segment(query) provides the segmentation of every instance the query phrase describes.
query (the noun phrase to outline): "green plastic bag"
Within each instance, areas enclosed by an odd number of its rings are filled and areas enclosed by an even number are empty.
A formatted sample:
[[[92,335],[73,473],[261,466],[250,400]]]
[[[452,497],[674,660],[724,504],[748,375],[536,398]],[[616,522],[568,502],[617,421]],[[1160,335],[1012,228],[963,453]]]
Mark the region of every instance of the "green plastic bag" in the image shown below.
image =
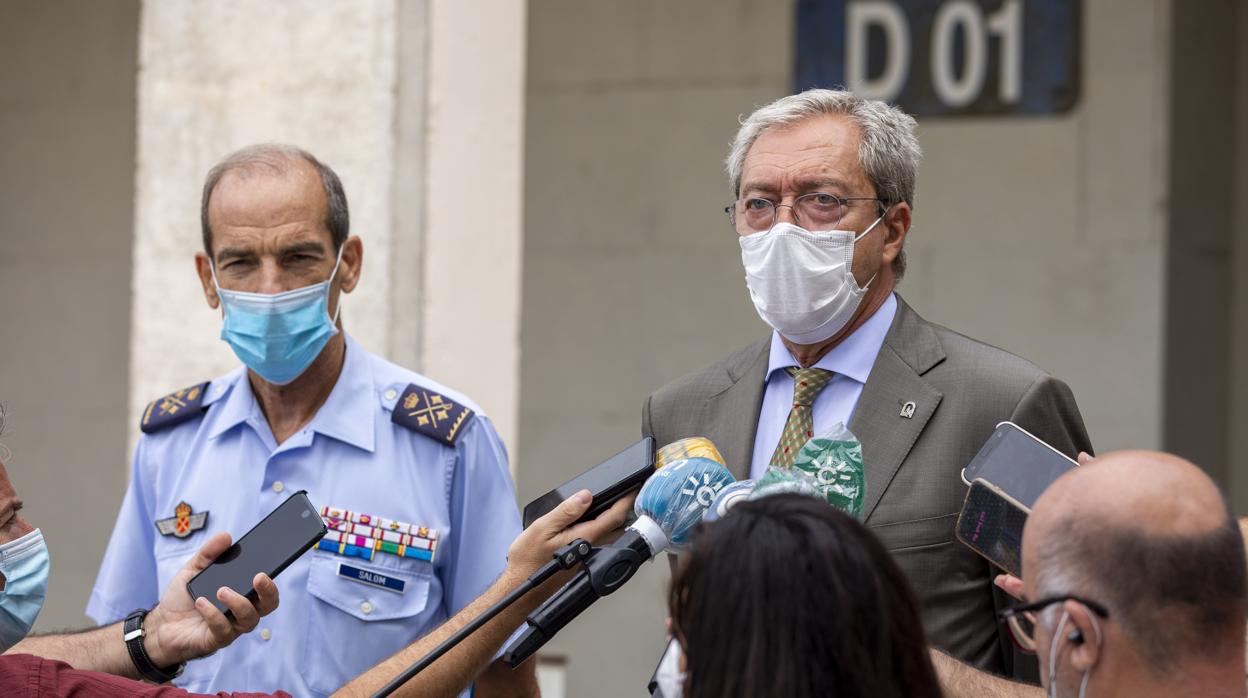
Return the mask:
[[[814,480],[821,496],[831,505],[860,520],[866,493],[863,456],[860,442],[843,424],[837,423],[826,433],[813,437],[805,443],[794,460],[793,469],[804,473]]]

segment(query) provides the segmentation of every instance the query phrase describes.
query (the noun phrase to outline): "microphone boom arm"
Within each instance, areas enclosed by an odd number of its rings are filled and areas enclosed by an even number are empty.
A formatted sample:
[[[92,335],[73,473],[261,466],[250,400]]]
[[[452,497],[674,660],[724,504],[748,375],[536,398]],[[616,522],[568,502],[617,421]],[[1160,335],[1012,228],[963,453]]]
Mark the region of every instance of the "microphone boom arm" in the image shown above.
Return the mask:
[[[642,517],[613,544],[594,549],[583,563],[583,569],[566,585],[529,615],[526,621],[529,627],[507,647],[503,660],[514,669],[539,649],[568,623],[600,598],[616,591],[631,579],[644,562],[652,558],[656,551],[667,547],[667,537],[660,528],[646,517]]]
[[[582,562],[597,549],[591,547],[589,543],[582,539],[576,539],[553,554],[554,559],[542,567],[518,587],[436,647],[381,688],[371,698],[385,698],[423,670],[529,591],[542,583],[556,572],[569,569]]]

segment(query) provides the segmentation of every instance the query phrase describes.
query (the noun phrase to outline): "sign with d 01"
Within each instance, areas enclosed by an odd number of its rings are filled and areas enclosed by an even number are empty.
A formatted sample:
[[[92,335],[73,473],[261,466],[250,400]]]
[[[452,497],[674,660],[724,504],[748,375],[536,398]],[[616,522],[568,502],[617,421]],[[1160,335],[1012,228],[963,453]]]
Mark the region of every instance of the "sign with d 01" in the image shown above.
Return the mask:
[[[1080,0],[799,0],[797,8],[795,86],[798,91],[813,87],[843,87],[861,96],[889,101],[918,116],[1057,114],[1071,110],[1078,98],[1080,78]]]

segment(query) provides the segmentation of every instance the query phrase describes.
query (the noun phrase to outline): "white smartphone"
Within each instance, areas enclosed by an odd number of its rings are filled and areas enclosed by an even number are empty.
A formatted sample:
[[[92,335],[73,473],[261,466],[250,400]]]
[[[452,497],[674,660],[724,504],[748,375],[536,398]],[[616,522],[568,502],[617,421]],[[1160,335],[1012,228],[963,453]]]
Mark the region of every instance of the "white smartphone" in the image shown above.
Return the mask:
[[[1044,490],[1061,475],[1078,466],[1076,462],[1013,423],[1007,421],[1000,424],[970,463],[963,469],[962,479],[969,486],[975,479],[985,479],[1029,509]]]

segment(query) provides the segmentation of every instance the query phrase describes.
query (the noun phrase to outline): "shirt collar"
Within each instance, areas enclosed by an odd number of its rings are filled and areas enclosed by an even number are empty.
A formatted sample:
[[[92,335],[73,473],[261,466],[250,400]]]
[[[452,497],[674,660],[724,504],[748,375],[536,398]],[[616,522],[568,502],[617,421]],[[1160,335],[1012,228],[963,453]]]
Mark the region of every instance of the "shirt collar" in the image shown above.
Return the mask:
[[[350,444],[370,452],[375,449],[375,407],[372,403],[374,388],[371,366],[365,351],[344,331],[346,350],[342,370],[333,389],[307,427],[313,431]],[[219,404],[211,411],[216,412],[209,437],[213,438],[253,417],[264,421],[263,414],[251,388],[245,367],[240,367],[218,381],[211,383],[205,402]]]
[[[890,293],[886,300],[866,322],[827,353],[814,366],[851,378],[861,384],[865,384],[893,321],[897,308],[896,294]],[[769,363],[764,383],[770,380],[773,373],[789,367],[798,367],[799,363],[784,344],[779,333],[773,330],[769,355]]]

